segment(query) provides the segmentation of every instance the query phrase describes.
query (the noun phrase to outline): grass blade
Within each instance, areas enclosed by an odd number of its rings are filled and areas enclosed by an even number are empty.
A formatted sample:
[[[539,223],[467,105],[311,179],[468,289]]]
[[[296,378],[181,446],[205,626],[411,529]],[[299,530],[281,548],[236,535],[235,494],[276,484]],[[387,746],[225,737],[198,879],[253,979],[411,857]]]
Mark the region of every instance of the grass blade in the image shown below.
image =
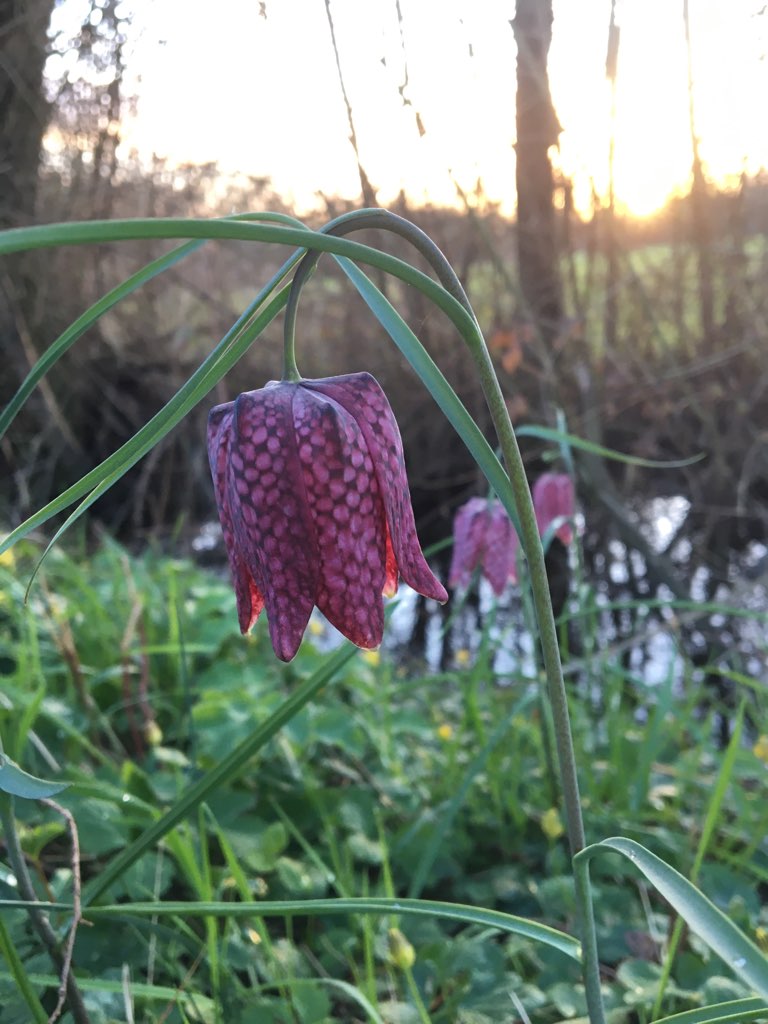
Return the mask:
[[[337,257],[337,261],[355,286],[366,303],[413,368],[477,462],[516,526],[518,521],[512,489],[504,469],[480,430],[436,364],[400,315],[382,293],[358,267],[347,259]],[[472,332],[477,332],[474,322],[468,317]]]
[[[24,999],[36,1024],[47,1024],[49,1017],[32,986],[35,982],[33,977],[27,975],[21,958],[9,934],[4,921],[0,915],[0,952],[5,960],[9,967],[11,976],[18,988],[19,995]],[[61,979],[53,978],[51,987],[57,988]]]
[[[743,702],[737,714],[732,735],[723,760],[708,808],[690,875],[691,882],[696,882],[714,832],[731,778],[741,741],[744,711]],[[654,1018],[661,1010],[661,1005],[665,989],[669,979],[683,928],[683,921],[679,916],[675,922],[668,944],[652,1014]]]
[[[459,923],[480,925],[541,942],[576,960],[580,958],[580,944],[572,936],[534,921],[498,911],[433,900],[356,897],[348,898],[272,901],[256,901],[236,903],[222,901],[208,902],[167,901],[108,905],[89,908],[85,916],[90,919],[139,916],[222,917],[232,918],[247,917],[280,917],[370,913],[380,915],[398,915],[435,917]],[[48,909],[49,905],[40,903],[41,909]]]
[[[123,299],[150,281],[186,258],[206,243],[206,239],[198,239],[184,244],[152,261],[103,296],[79,317],[53,342],[31,370],[9,403],[0,415],[0,438],[2,437],[38,383],[53,366],[92,325],[102,316]],[[273,213],[247,213],[226,219],[247,221],[256,220],[272,221],[304,228],[301,222],[285,214]]]
[[[170,401],[123,446],[52,501],[13,530],[0,544],[0,553],[89,492],[89,496],[57,534],[56,539],[88,507],[134,465],[192,409],[215,385],[240,357],[253,340],[282,309],[287,299],[288,289],[286,285],[246,329],[245,325],[253,312],[275,286],[276,279],[285,275],[293,264],[286,264],[200,366]]]
[[[757,946],[746,937],[735,924],[686,878],[640,844],[623,836],[604,840],[585,849],[574,857],[574,865],[584,871],[591,858],[604,851],[618,852],[634,863],[657,890],[672,906],[688,925],[734,972],[738,977],[762,996],[768,999],[768,962]]]
[[[516,427],[516,435],[523,437],[534,437],[539,439],[567,445],[607,459],[630,465],[647,468],[673,469],[687,467],[700,461],[706,457],[705,453],[701,453],[682,460],[655,460],[629,455],[587,440],[576,435],[543,426],[533,425]]]
[[[746,998],[706,1006],[668,1016],[655,1021],[655,1024],[725,1024],[725,1022],[736,1022],[752,1020],[758,1018],[768,1016],[768,1006],[762,998]]]

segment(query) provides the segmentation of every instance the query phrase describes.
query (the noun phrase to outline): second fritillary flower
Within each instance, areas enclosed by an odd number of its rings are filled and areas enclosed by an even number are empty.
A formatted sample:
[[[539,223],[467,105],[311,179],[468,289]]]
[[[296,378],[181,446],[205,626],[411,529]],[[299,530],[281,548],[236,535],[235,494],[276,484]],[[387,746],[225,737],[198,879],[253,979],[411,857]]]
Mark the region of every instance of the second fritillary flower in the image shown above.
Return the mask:
[[[509,518],[500,501],[496,500],[490,501],[478,497],[472,498],[459,508],[454,519],[454,539],[452,559],[449,575],[449,586],[464,588],[468,586],[476,569],[480,568],[498,597],[508,583],[517,581],[516,562],[518,543],[517,535]]]

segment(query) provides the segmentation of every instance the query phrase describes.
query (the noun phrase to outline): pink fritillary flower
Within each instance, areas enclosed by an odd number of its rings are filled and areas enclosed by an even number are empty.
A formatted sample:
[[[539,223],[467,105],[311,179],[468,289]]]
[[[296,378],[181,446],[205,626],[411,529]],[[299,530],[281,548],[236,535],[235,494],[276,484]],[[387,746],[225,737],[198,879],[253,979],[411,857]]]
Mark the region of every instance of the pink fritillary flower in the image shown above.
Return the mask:
[[[477,498],[472,498],[459,508],[454,519],[454,539],[452,559],[449,576],[449,586],[467,587],[475,571],[479,566],[497,596],[501,594],[509,581],[517,582],[516,561],[518,537],[510,520],[500,501]]]
[[[418,542],[407,482],[401,437],[388,400],[376,380],[366,373],[311,380],[274,382],[211,410],[208,425],[208,449],[216,499],[236,592],[240,629],[247,634],[265,606],[272,644],[277,656],[287,662],[295,656],[314,605],[354,644],[369,649],[380,645],[383,631],[383,594],[394,595],[399,577],[424,596],[445,602],[448,594],[429,569]]]
[[[572,519],[575,512],[575,503],[573,483],[568,474],[546,473],[537,479],[533,487],[533,500],[539,534],[543,537],[553,521],[559,518]],[[570,522],[563,522],[555,532],[555,536],[567,545],[573,541],[573,531]]]

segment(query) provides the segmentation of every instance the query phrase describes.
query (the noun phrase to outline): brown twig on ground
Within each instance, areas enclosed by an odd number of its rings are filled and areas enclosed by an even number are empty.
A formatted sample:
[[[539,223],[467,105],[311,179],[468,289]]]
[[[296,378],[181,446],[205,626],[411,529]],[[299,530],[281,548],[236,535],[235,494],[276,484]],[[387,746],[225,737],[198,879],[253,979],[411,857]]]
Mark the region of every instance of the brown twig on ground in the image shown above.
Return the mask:
[[[71,859],[73,890],[73,911],[72,922],[63,953],[63,959],[57,1005],[49,1018],[48,1024],[54,1024],[63,1010],[68,990],[68,980],[72,977],[71,970],[72,959],[77,928],[81,920],[81,884],[79,839],[75,821],[72,813],[51,799],[41,799],[41,803],[51,808],[65,819],[69,833],[72,847],[72,855]]]
[[[59,942],[46,913],[40,909],[30,906],[28,910],[31,922],[61,977],[65,989],[65,993],[75,1024],[91,1024],[75,977],[67,964],[67,954],[62,956]],[[23,900],[33,904],[39,902],[28,869],[15,824],[13,797],[4,795],[0,800],[0,818],[9,860],[18,885],[19,892]],[[79,846],[73,846],[73,853],[79,862]],[[79,907],[79,880],[77,898]],[[49,1020],[56,1020],[55,1016]]]

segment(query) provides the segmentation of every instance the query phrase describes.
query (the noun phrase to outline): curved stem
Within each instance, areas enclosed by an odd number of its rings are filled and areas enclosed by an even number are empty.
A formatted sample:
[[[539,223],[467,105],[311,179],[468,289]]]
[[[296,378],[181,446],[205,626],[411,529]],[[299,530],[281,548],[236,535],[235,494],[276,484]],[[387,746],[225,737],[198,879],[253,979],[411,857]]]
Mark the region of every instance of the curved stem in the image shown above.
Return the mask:
[[[388,211],[379,209],[362,209],[347,213],[329,222],[321,229],[321,233],[336,236],[343,236],[358,230],[373,229],[388,230],[406,239],[422,254],[432,267],[444,289],[463,306],[477,325],[474,312],[461,284],[447,259],[435,243],[422,231],[409,221]],[[295,330],[298,302],[301,290],[315,269],[322,254],[319,250],[309,249],[301,260],[293,277],[285,310],[284,327],[283,380],[295,381],[300,379],[295,358]]]
[[[470,303],[454,271],[441,251],[427,235],[407,220],[384,210],[367,209],[348,213],[327,224],[322,230],[326,234],[341,235],[366,228],[389,230],[407,239],[430,263],[443,286],[470,314],[474,330],[463,336],[470,349],[496,432],[514,496],[522,546],[527,560],[553,719],[568,837],[572,857],[585,847],[585,837],[570,719],[553,610],[549,593],[543,550],[521,454],[491,358]],[[592,901],[588,874],[576,871],[575,877],[579,931],[583,946],[583,965],[590,1020],[594,1024],[603,1024],[604,1020]],[[286,307],[286,322],[292,341],[298,300],[301,289],[316,265],[321,253],[311,250],[303,258],[294,275]]]
[[[297,367],[295,356],[295,328],[297,304],[295,300],[292,306],[287,305],[284,320],[284,335],[282,380],[294,382],[298,381],[302,378]],[[293,283],[292,283],[289,296],[293,294]],[[294,275],[293,282],[297,280]]]

